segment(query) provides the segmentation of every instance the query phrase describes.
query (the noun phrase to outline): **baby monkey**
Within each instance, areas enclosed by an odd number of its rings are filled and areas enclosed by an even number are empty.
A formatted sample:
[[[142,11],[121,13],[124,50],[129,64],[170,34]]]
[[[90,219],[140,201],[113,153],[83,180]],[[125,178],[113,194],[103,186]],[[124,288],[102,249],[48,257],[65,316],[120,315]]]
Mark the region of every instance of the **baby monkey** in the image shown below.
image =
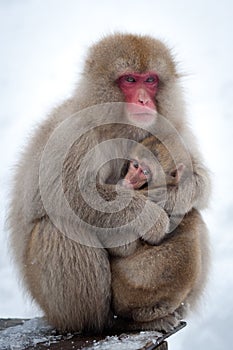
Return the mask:
[[[112,304],[114,312],[118,316],[134,321],[132,328],[139,326],[143,329],[158,328],[163,319],[165,324],[174,324],[174,318],[181,319],[187,312],[189,304],[193,305],[202,290],[206,273],[200,246],[207,246],[204,223],[198,211],[193,208],[189,213],[182,215],[177,226],[172,233],[164,235],[163,244],[167,246],[167,251],[163,252],[159,244],[153,246],[143,241],[143,237],[128,245],[109,249],[109,253],[113,256],[111,260],[112,278]],[[174,204],[166,203],[170,201],[169,192],[178,188],[179,184],[187,178],[191,171],[186,150],[176,135],[169,135],[162,140],[150,135],[132,150],[129,161],[126,167],[121,185],[127,188],[141,191],[151,200],[157,201],[157,195],[155,190],[165,188],[168,194],[164,207],[169,216],[174,214],[172,210]],[[141,254],[142,258],[138,265],[134,267],[137,272],[137,278],[133,278],[129,272],[136,254]],[[159,278],[159,273],[169,261],[169,270],[164,277],[169,281],[169,289]],[[183,252],[182,258],[174,243],[179,242]],[[146,273],[148,263],[154,272],[149,277]],[[138,285],[144,285],[143,289]],[[189,230],[189,235],[185,234]]]
[[[171,229],[171,222],[178,219],[179,223],[185,214],[181,210],[179,213],[179,208],[174,211],[175,202],[171,193],[178,190],[179,184],[187,178],[191,171],[190,167],[191,163],[187,152],[177,134],[169,134],[160,139],[154,136],[149,136],[132,148],[129,155],[129,159],[122,168],[122,180],[119,182],[120,186],[130,189],[139,191],[142,195],[147,196],[149,200],[153,201],[164,208],[170,219],[170,231]],[[129,242],[109,249],[108,250],[111,256],[125,257],[135,252],[137,248],[141,245],[143,238],[136,240],[128,233]],[[153,229],[147,232],[146,242],[152,245],[157,245],[167,236],[166,231],[162,236],[160,231],[156,231]],[[120,239],[118,236],[118,243]]]
[[[155,188],[167,186],[174,186],[178,185],[185,170],[185,164],[181,162],[176,165],[173,158],[166,147],[164,143],[154,136],[149,136],[133,149],[128,166],[127,172],[122,182],[122,185],[127,188],[131,188],[136,190],[148,188]],[[149,149],[153,154],[148,151]]]

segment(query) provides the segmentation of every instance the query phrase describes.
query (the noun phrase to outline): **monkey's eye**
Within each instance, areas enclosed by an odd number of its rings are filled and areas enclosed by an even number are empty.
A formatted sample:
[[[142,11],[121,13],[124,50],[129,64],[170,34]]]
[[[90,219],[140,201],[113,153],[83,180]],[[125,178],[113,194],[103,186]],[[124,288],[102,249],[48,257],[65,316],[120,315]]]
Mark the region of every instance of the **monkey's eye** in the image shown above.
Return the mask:
[[[132,160],[133,167],[137,169],[138,169],[139,165],[139,164],[135,159],[133,162]]]
[[[147,78],[146,81],[148,83],[152,83],[156,81],[155,77],[151,76]]]
[[[125,79],[127,82],[132,83],[136,82],[135,78],[132,76],[126,76]]]
[[[151,175],[150,174],[150,170],[149,169],[145,169],[142,171],[145,176]]]

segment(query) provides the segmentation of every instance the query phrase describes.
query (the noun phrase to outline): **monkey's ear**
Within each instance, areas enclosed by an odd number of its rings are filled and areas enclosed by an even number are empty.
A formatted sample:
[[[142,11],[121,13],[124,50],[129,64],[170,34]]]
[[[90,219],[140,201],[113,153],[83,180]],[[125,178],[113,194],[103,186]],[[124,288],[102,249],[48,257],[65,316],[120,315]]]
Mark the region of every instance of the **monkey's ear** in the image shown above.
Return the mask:
[[[177,184],[181,181],[180,180],[185,168],[185,165],[183,163],[179,163],[176,168],[171,171],[170,174],[170,175],[172,179],[173,184]]]

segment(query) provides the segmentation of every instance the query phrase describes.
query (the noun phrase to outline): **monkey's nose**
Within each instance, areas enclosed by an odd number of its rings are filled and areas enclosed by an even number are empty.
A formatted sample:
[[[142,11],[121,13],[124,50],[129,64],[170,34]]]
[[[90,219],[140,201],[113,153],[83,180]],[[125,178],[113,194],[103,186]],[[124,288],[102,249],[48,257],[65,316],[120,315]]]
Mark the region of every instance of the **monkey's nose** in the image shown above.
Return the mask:
[[[144,100],[139,98],[138,101],[139,103],[143,105],[146,104],[146,100],[145,102]]]
[[[145,105],[148,104],[149,100],[150,100],[147,93],[143,90],[145,89],[140,89],[138,92],[138,100],[139,104]]]

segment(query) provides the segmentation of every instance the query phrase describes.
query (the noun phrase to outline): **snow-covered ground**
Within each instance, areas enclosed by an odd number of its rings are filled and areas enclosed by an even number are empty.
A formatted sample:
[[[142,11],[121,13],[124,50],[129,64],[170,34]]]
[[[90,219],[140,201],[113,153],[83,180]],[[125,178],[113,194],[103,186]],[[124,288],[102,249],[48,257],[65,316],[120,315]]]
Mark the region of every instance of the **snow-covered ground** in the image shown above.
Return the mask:
[[[74,334],[68,333],[64,335],[59,334],[41,318],[34,318],[24,322],[23,324],[8,328],[0,332],[0,350],[22,350],[31,346],[35,346],[40,343],[42,343],[47,346],[53,343],[57,343],[62,340],[70,340],[69,345],[72,346],[72,349],[76,349],[75,341],[78,337],[74,338]],[[102,340],[97,341],[96,339],[88,341],[85,341],[85,345],[88,349],[103,350],[133,350],[141,348],[147,344],[159,345],[164,339],[164,335],[156,331],[152,331],[150,332],[140,332],[137,334],[122,334],[119,336],[115,335],[106,337]],[[62,347],[64,349],[64,343]]]
[[[191,123],[199,140],[207,164],[211,170],[214,186],[211,208],[203,214],[209,226],[212,249],[212,269],[207,295],[198,315],[190,319],[187,327],[169,340],[171,350],[191,349],[209,349],[213,350],[228,349],[232,347],[233,301],[233,205],[232,184],[233,114],[231,104],[233,97],[233,33],[232,29],[233,5],[231,0],[214,1],[156,0],[132,1],[118,0],[86,1],[76,0],[0,0],[0,94],[1,98],[0,117],[1,172],[0,181],[0,317],[28,317],[40,315],[39,310],[26,299],[17,281],[7,247],[7,233],[3,222],[6,214],[9,187],[13,166],[34,125],[43,118],[49,109],[71,93],[74,83],[80,72],[87,47],[105,34],[116,31],[124,31],[147,34],[164,39],[174,50],[182,71],[187,74],[183,80]]]

